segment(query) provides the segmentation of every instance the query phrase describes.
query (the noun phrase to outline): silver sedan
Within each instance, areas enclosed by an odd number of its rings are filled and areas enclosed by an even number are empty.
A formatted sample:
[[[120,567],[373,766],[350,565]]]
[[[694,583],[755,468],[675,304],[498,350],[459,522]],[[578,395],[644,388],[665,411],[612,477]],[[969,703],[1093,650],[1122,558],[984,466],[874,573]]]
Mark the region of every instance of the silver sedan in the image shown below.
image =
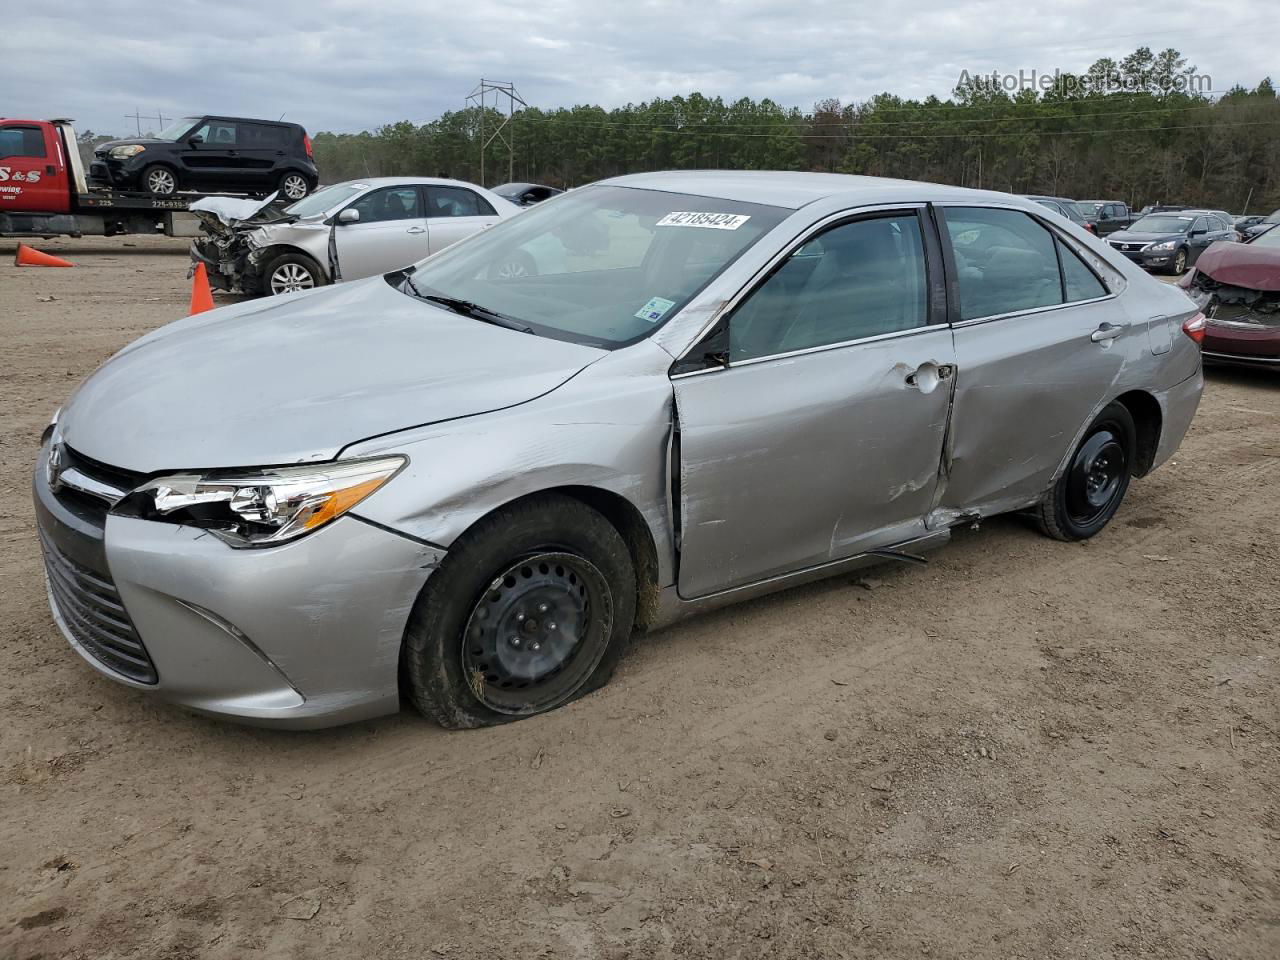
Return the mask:
[[[1200,398],[1203,319],[1182,291],[1160,283],[1063,217],[1015,196],[917,183],[830,175],[705,172],[628,176],[568,193],[388,276],[221,309],[169,324],[121,351],[84,382],[48,428],[33,480],[53,614],[72,646],[102,674],[197,710],[259,723],[318,727],[397,711],[403,697],[450,728],[492,724],[551,710],[605,683],[635,632],[721,605],[878,562],[920,562],[960,524],[1015,510],[1059,541],[1094,537],[1119,509],[1129,483],[1165,462],[1181,442]]]
[[[346,280],[362,279],[406,266],[521,212],[521,207],[472,183],[444,179],[400,177],[350,181],[326,187],[283,209],[232,198],[206,198],[191,206],[203,224],[203,236],[192,243],[192,260],[205,263],[212,285],[251,294],[279,295]],[[257,209],[240,221],[226,213],[246,204]],[[518,262],[516,272],[526,268]]]

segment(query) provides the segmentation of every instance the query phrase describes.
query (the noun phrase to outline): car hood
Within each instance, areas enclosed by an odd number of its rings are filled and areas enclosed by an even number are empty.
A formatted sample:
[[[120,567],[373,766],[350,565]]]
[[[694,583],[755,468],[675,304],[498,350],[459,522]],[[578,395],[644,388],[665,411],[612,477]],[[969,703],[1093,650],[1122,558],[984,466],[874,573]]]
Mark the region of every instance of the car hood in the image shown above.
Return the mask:
[[[1157,233],[1122,230],[1114,232],[1105,238],[1109,241],[1137,243],[1148,243],[1184,239],[1187,234],[1175,233]]]
[[[1246,244],[1220,241],[1210,245],[1196,261],[1196,271],[1220,283],[1264,291],[1280,291],[1280,248],[1261,246],[1255,243]]]
[[[551,391],[603,355],[605,351],[489,325],[402,294],[379,276],[366,280],[214,310],[161,327],[117,353],[83,383],[58,416],[62,440],[81,454],[103,463],[138,472],[262,466],[328,460],[355,441],[416,426],[479,414],[523,403]]]
[[[127,145],[141,145],[146,146],[160,144],[173,145],[175,141],[165,140],[154,138],[140,137],[108,141],[97,144],[94,148],[95,154],[105,154],[115,147]]]

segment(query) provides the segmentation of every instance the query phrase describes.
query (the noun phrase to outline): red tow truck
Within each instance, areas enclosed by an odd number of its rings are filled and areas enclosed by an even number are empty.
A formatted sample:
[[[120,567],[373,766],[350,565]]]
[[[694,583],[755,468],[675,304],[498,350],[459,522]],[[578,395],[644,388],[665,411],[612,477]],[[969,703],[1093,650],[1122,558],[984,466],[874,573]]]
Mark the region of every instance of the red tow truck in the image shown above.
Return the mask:
[[[146,194],[89,188],[71,120],[61,119],[43,121],[0,118],[0,236],[35,237],[135,234],[141,233],[174,236],[198,236],[200,227],[195,216],[185,213],[188,202],[199,198],[196,194],[158,198]]]

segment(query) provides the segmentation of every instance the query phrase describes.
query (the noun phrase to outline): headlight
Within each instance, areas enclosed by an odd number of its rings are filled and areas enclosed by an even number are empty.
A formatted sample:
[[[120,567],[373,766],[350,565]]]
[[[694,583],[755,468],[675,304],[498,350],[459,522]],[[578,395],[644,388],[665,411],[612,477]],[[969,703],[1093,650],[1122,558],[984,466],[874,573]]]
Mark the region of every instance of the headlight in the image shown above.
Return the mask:
[[[1148,249],[1152,251],[1169,251],[1174,249],[1177,245],[1177,241],[1167,241],[1165,242],[1157,243],[1150,246]]]
[[[156,478],[137,490],[130,498],[144,518],[183,523],[204,528],[234,547],[268,546],[296,539],[340,517],[394,476],[408,461],[402,456],[252,471],[223,471]]]
[[[120,159],[126,159],[137,155],[145,150],[145,146],[138,144],[114,146],[109,152],[109,157]]]

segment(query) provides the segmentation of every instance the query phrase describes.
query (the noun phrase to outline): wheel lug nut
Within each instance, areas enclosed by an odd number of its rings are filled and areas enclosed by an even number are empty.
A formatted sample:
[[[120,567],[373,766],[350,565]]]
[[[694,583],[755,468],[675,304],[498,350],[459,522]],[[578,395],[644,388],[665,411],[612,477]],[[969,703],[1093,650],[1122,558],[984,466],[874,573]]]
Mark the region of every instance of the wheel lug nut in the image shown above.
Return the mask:
[[[533,641],[531,644],[531,649],[536,652],[540,650],[541,646],[539,641]]]
[[[519,648],[521,644],[521,640],[519,636],[512,636],[509,640],[509,644],[513,647]]]
[[[547,613],[549,609],[548,605],[544,602],[539,604],[537,608],[538,612],[543,614]]]
[[[554,622],[549,622],[547,625],[547,631],[555,631],[557,628],[557,624]]]
[[[516,614],[515,618],[518,623],[523,623],[526,619],[526,614],[522,611]]]

